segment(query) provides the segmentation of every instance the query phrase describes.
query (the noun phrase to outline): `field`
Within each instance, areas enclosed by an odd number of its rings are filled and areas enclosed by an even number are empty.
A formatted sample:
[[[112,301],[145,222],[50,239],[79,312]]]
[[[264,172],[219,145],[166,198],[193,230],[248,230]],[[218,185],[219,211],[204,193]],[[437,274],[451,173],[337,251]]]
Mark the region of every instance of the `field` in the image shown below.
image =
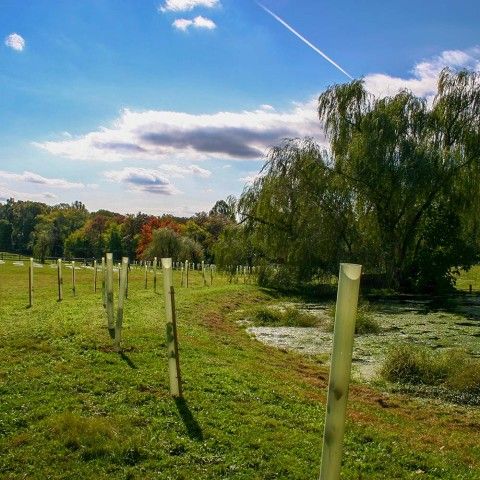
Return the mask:
[[[157,294],[153,291],[150,273],[148,289],[144,288],[142,270],[132,270],[124,318],[123,353],[115,353],[107,331],[100,286],[94,294],[92,269],[78,269],[76,296],[69,289],[71,270],[64,269],[64,301],[56,302],[56,270],[49,267],[35,268],[34,306],[28,309],[27,268],[0,263],[0,478],[5,479],[259,479],[315,479],[319,473],[328,369],[319,358],[268,346],[251,338],[243,325],[236,322],[239,310],[298,299],[281,298],[252,284],[231,283],[216,274],[213,286],[203,287],[200,273],[193,274],[191,288],[180,288],[180,272],[174,272],[181,359],[185,401],[175,401],[169,396],[161,274]],[[342,479],[480,479],[480,411],[475,407],[386,392],[382,387],[353,382],[350,393]]]

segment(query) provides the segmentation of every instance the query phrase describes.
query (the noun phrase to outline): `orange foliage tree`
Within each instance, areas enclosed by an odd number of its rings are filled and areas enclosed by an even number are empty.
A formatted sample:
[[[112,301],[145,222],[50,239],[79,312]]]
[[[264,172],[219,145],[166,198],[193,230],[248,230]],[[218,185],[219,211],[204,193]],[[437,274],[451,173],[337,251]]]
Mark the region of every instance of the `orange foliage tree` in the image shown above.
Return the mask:
[[[153,231],[162,228],[168,228],[174,231],[180,235],[182,231],[182,225],[180,224],[170,217],[150,217],[145,224],[141,227],[140,237],[137,248],[136,252],[138,257],[141,257],[144,251],[152,240],[152,235]]]

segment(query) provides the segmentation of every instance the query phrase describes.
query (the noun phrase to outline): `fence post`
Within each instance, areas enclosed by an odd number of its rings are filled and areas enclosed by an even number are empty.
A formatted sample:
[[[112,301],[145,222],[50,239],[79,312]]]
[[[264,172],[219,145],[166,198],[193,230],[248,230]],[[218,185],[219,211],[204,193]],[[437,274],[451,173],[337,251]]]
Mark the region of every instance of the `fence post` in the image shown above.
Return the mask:
[[[147,269],[147,263],[145,260],[144,265],[144,281],[145,287],[143,288],[147,289],[147,285],[148,279],[147,274],[148,276]]]
[[[62,267],[62,260],[60,257],[57,261],[57,272],[58,292],[58,301],[62,301],[63,299],[63,288]]]
[[[120,352],[121,344],[121,338],[123,319],[123,314],[124,302],[126,290],[126,284],[128,264],[128,258],[123,256],[121,266],[121,270],[119,270],[120,282],[118,298],[117,315],[115,327],[115,349]]]
[[[182,397],[182,391],[179,365],[178,346],[178,341],[176,329],[176,322],[174,296],[174,292],[172,284],[172,258],[161,258],[162,266],[165,302],[166,328],[168,359],[168,365],[170,384],[170,392],[173,397]]]
[[[361,265],[341,263],[340,266],[337,296],[332,357],[330,371],[326,413],[321,464],[320,480],[339,480],[341,463],[346,410],[351,368],[354,332],[361,271]]]
[[[185,262],[186,278],[186,286],[188,289],[189,285],[189,263],[187,259]]]
[[[28,276],[29,282],[28,280],[29,288],[29,307],[31,308],[33,305],[33,258],[30,258]]]
[[[114,333],[114,307],[113,284],[113,253],[107,253],[106,256],[106,305],[108,324],[108,328],[111,336],[113,336],[112,333]]]

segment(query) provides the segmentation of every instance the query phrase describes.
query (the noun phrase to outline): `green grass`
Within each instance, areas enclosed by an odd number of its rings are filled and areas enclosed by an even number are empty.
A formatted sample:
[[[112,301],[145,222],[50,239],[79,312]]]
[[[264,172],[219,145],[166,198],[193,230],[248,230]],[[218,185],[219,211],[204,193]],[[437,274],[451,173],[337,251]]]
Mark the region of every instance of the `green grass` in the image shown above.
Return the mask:
[[[100,292],[94,293],[92,270],[78,270],[76,298],[69,291],[70,271],[64,270],[64,302],[56,302],[56,270],[49,267],[35,269],[34,307],[27,309],[27,268],[0,264],[0,479],[208,479],[257,480],[280,479],[308,480],[318,476],[328,371],[313,359],[269,348],[250,339],[245,331],[230,318],[233,311],[268,305],[273,299],[254,285],[232,284],[216,276],[214,286],[202,288],[201,274],[192,274],[193,288],[179,288],[179,273],[174,273],[185,402],[175,402],[169,395],[162,294],[152,292],[150,276],[148,290],[143,289],[143,272],[132,272],[128,299],[125,305],[123,354],[114,353],[108,333]],[[474,409],[391,395],[360,385],[351,386],[343,468],[343,479],[473,479],[480,466],[480,413]]]

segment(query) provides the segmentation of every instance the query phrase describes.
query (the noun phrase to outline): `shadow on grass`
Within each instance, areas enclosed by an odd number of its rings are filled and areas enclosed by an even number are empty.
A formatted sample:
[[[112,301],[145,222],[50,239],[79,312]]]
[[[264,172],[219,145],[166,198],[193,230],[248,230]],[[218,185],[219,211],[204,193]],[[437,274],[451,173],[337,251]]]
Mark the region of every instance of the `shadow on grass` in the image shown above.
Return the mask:
[[[123,352],[119,352],[119,357],[124,361],[125,361],[128,366],[133,369],[138,369],[138,368],[134,362],[130,359],[128,355],[127,355]]]
[[[178,411],[187,430],[189,437],[194,440],[203,441],[203,433],[200,426],[193,415],[190,409],[186,400],[182,398],[176,398],[175,401]]]

